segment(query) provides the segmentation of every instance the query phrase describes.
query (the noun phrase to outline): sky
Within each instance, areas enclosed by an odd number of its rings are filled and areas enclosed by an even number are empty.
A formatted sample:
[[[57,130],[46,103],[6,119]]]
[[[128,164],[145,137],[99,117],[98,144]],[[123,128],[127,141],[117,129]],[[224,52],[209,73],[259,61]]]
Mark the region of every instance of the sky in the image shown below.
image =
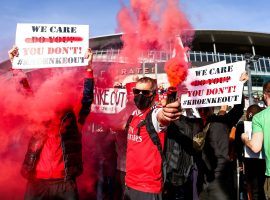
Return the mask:
[[[16,26],[17,23],[30,23],[61,24],[88,24],[90,27],[90,37],[92,37],[117,33],[117,22],[116,17],[118,12],[121,8],[121,4],[128,4],[129,0],[45,0],[41,1],[37,0],[0,0],[0,7],[0,63],[8,59],[7,52],[15,42]],[[239,30],[244,31],[270,33],[270,11],[269,13],[270,3],[268,0],[186,0],[180,0],[180,5],[195,29],[212,30]]]

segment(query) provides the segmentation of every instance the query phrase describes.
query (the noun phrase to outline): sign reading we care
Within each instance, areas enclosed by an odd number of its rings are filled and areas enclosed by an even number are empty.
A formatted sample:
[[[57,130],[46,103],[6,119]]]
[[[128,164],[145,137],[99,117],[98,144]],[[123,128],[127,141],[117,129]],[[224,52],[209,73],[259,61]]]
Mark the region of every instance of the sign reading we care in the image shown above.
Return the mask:
[[[243,82],[240,81],[241,74],[245,71],[245,61],[238,62],[226,64],[225,62],[215,63],[211,65],[189,69],[187,80],[185,81],[185,85],[187,88],[187,93],[181,96],[181,103],[183,108],[202,107],[239,104],[241,103],[243,87]]]
[[[89,25],[74,25],[52,24],[17,24],[16,35],[16,45],[19,49],[19,57],[14,58],[13,67],[15,69],[45,68],[52,67],[64,67],[83,66],[87,65],[87,61],[84,57],[88,47],[89,29]]]

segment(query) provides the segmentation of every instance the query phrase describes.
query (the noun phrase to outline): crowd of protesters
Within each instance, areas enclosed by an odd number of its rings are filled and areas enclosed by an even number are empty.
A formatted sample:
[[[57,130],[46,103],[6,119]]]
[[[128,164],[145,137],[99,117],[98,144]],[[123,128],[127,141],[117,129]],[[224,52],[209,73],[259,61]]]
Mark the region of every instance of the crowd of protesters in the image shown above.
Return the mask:
[[[244,94],[241,104],[235,105],[228,112],[226,105],[215,114],[218,109],[210,106],[198,109],[199,117],[190,110],[182,110],[178,99],[169,103],[157,100],[156,95],[167,91],[163,88],[158,88],[156,80],[148,77],[144,77],[137,80],[131,92],[127,91],[127,103],[125,108],[118,114],[117,121],[114,120],[115,116],[101,116],[99,121],[95,120],[92,124],[91,117],[87,120],[93,100],[94,82],[92,64],[93,55],[89,48],[87,55],[89,62],[86,68],[86,75],[80,111],[77,116],[72,108],[66,108],[58,115],[57,124],[61,134],[38,134],[44,137],[31,137],[22,167],[22,174],[28,181],[25,195],[25,199],[86,199],[162,200],[195,199],[209,200],[256,199],[261,200],[270,198],[270,164],[268,126],[270,118],[269,107],[264,109],[256,105],[251,105],[246,112],[246,121],[252,121],[252,129],[253,133],[251,139],[244,132],[243,118],[244,110]],[[90,149],[95,148],[88,156],[92,158],[91,169],[96,171],[95,195],[79,195],[76,179],[83,171],[82,145],[86,145]],[[265,159],[244,158],[244,144],[256,153],[263,150],[265,154]],[[263,85],[263,96],[266,106],[270,105],[270,81]],[[194,148],[194,137],[199,134],[204,135],[202,148]],[[83,124],[85,127],[82,137],[89,136],[92,143],[82,143],[81,134]],[[31,88],[25,79],[21,85],[29,92],[25,95],[31,95]],[[14,47],[9,53],[11,61],[18,53],[18,48]],[[244,82],[248,79],[246,74],[242,74],[239,80]],[[47,124],[47,133],[53,133],[51,126]],[[114,88],[123,88],[122,84],[115,84]],[[89,163],[84,162],[84,169]]]

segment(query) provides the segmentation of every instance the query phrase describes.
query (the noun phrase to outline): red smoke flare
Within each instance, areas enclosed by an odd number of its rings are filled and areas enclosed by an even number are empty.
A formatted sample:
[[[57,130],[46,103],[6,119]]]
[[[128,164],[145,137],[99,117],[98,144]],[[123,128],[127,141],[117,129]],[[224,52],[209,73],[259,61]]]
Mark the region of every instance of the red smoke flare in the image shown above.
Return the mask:
[[[173,54],[174,57],[166,62],[164,69],[167,74],[169,82],[171,86],[176,87],[182,83],[185,80],[188,73],[188,68],[190,63],[188,63],[187,56],[187,52],[188,48],[184,48],[180,36],[178,36],[175,40],[175,45],[174,49]]]
[[[171,86],[176,87],[186,79],[188,71],[188,65],[185,61],[180,59],[179,60],[178,56],[167,61],[165,65],[165,70],[168,76],[168,80]]]

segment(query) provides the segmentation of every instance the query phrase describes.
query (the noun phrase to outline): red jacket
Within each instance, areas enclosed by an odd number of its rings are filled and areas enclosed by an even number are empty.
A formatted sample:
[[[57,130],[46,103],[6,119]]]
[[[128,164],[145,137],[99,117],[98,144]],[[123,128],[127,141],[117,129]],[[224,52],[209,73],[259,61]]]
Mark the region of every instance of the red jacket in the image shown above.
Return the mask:
[[[63,154],[61,146],[61,139],[60,135],[56,132],[57,133],[52,133],[48,134],[48,137],[44,144],[40,154],[40,157],[37,163],[36,170],[35,178],[42,179],[51,179],[64,178],[65,176],[64,162],[63,158]],[[53,131],[54,132],[58,130]]]

